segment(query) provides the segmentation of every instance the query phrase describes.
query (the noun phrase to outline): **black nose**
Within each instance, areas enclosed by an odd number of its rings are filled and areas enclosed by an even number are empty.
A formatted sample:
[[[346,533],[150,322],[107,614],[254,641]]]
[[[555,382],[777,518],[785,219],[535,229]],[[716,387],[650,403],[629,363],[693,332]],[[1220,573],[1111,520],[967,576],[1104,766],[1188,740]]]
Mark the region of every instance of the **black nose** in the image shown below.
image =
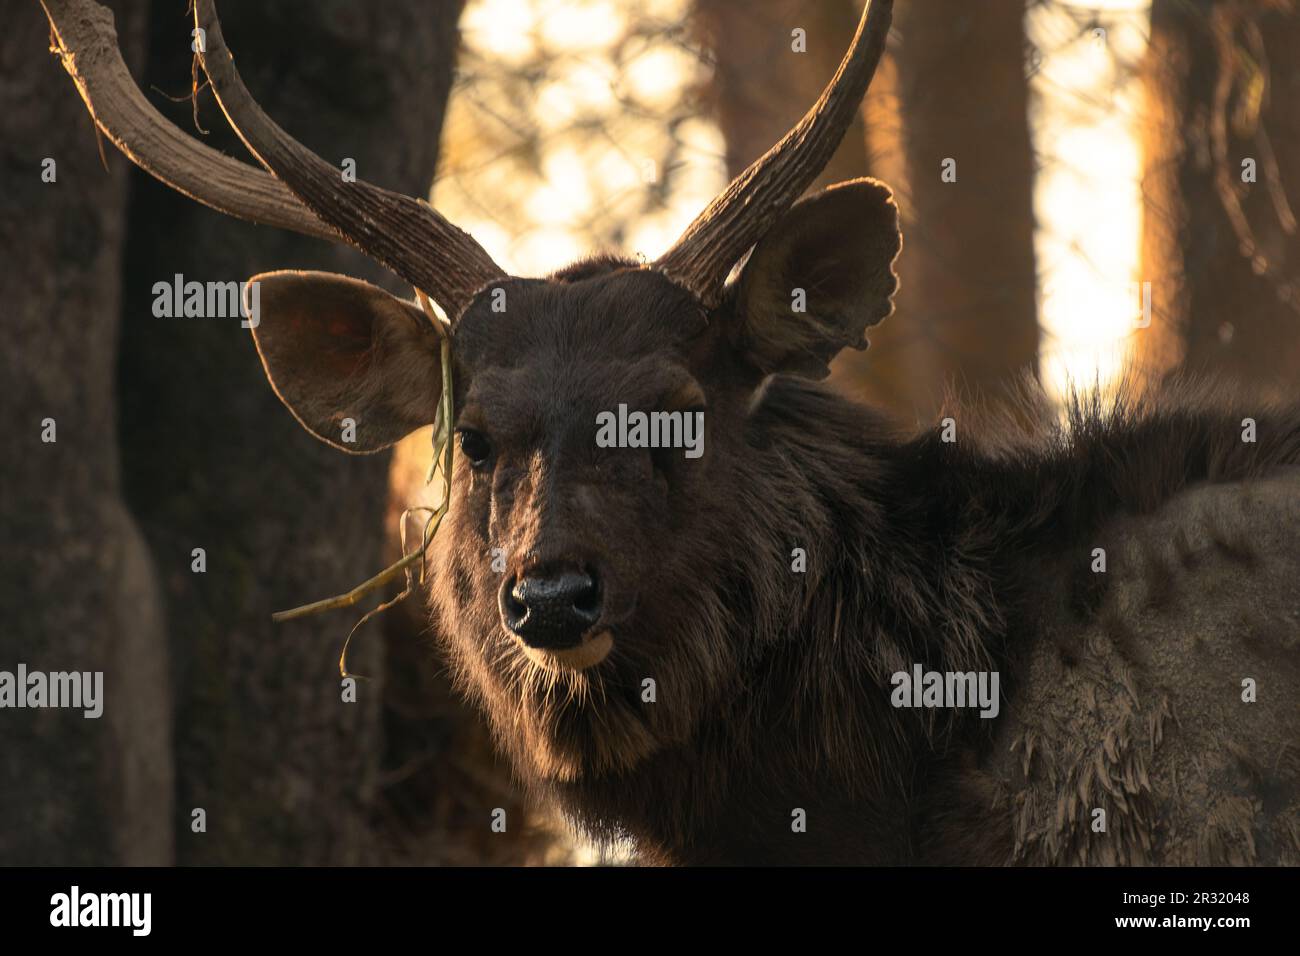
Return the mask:
[[[571,569],[552,573],[534,573],[504,582],[499,597],[500,616],[505,627],[531,647],[557,649],[576,646],[601,617],[602,598],[598,581],[592,574]]]

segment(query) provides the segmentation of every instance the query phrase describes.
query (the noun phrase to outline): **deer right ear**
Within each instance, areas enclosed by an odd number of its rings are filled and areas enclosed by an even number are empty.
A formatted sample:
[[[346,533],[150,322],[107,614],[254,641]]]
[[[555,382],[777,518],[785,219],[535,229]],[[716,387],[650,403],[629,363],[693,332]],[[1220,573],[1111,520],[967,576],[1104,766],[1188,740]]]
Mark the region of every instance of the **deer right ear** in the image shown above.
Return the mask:
[[[820,379],[829,374],[830,361],[845,347],[866,348],[865,331],[892,313],[892,297],[899,283],[891,267],[901,248],[897,209],[888,186],[871,179],[859,179],[832,186],[794,205],[757,244],[740,277],[731,341],[762,373],[785,372]]]
[[[256,346],[273,389],[299,422],[316,437],[342,451],[361,454],[379,451],[434,420],[441,392],[440,336],[419,308],[365,282],[329,273],[284,271],[257,275],[246,284],[245,303]]]

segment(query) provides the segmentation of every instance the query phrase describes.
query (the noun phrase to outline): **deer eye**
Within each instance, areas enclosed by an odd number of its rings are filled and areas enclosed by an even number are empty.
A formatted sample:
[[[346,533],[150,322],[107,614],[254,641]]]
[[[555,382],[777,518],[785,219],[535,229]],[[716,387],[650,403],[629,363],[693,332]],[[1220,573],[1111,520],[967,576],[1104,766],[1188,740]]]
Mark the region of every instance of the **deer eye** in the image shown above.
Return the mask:
[[[489,441],[483,433],[470,429],[462,428],[457,430],[461,452],[469,461],[472,467],[478,468],[484,465],[491,454],[492,449]]]

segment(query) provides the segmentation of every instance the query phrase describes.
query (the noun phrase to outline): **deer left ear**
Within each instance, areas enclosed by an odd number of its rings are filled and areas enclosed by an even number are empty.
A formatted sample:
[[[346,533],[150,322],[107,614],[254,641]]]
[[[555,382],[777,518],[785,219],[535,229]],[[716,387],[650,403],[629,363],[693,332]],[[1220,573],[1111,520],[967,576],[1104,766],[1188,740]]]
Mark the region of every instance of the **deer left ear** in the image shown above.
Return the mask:
[[[844,347],[866,348],[865,331],[892,313],[892,297],[899,283],[891,267],[901,248],[897,209],[888,186],[871,179],[860,179],[834,185],[797,203],[757,244],[739,279],[732,342],[762,373],[784,372],[819,379],[829,374],[829,363]]]
[[[342,451],[361,454],[382,450],[416,429],[434,421],[441,392],[441,338],[421,309],[365,282],[330,273],[285,271],[256,275],[246,285],[246,309],[257,348],[272,388],[301,424],[316,437]]]

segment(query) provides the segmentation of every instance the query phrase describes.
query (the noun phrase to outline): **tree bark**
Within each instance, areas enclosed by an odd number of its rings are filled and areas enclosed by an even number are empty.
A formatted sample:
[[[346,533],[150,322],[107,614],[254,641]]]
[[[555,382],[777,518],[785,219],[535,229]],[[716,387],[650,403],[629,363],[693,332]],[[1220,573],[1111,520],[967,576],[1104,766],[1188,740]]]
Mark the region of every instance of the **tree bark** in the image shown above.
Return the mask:
[[[0,621],[0,670],[102,672],[102,717],[86,718],[82,709],[0,710],[0,865],[163,865],[173,859],[171,815],[173,775],[166,642],[154,569],[140,532],[124,504],[116,435],[115,369],[128,160],[109,148],[101,165],[93,123],[58,60],[49,53],[48,22],[39,3],[14,4],[0,39],[0,163],[7,187],[0,191],[0,302],[4,303],[6,338],[0,369],[12,439],[0,488]],[[125,59],[137,68],[144,50],[146,4],[116,3],[117,28]],[[55,442],[42,441],[45,419],[53,420]],[[53,182],[41,180],[46,159],[54,161]]]
[[[929,422],[939,410],[945,387],[968,399],[999,402],[1015,380],[1037,368],[1038,333],[1032,196],[1034,164],[1028,124],[1023,0],[997,0],[946,7],[940,17],[928,3],[903,0],[897,14],[898,111],[901,115],[906,180],[898,191],[906,238],[898,266],[901,281],[896,314],[888,321],[895,326],[894,357],[876,354],[896,372],[889,389],[906,397],[917,422]],[[943,181],[944,161],[955,160],[955,182]]]
[[[1152,283],[1152,326],[1138,333],[1135,352],[1140,369],[1154,379],[1182,368],[1281,395],[1292,394],[1300,364],[1300,238],[1294,218],[1300,210],[1300,126],[1295,105],[1300,97],[1300,15],[1289,0],[1247,0],[1235,3],[1154,1],[1150,45],[1145,65],[1144,212],[1141,278]],[[1243,164],[1253,161],[1255,182],[1243,182]]]

